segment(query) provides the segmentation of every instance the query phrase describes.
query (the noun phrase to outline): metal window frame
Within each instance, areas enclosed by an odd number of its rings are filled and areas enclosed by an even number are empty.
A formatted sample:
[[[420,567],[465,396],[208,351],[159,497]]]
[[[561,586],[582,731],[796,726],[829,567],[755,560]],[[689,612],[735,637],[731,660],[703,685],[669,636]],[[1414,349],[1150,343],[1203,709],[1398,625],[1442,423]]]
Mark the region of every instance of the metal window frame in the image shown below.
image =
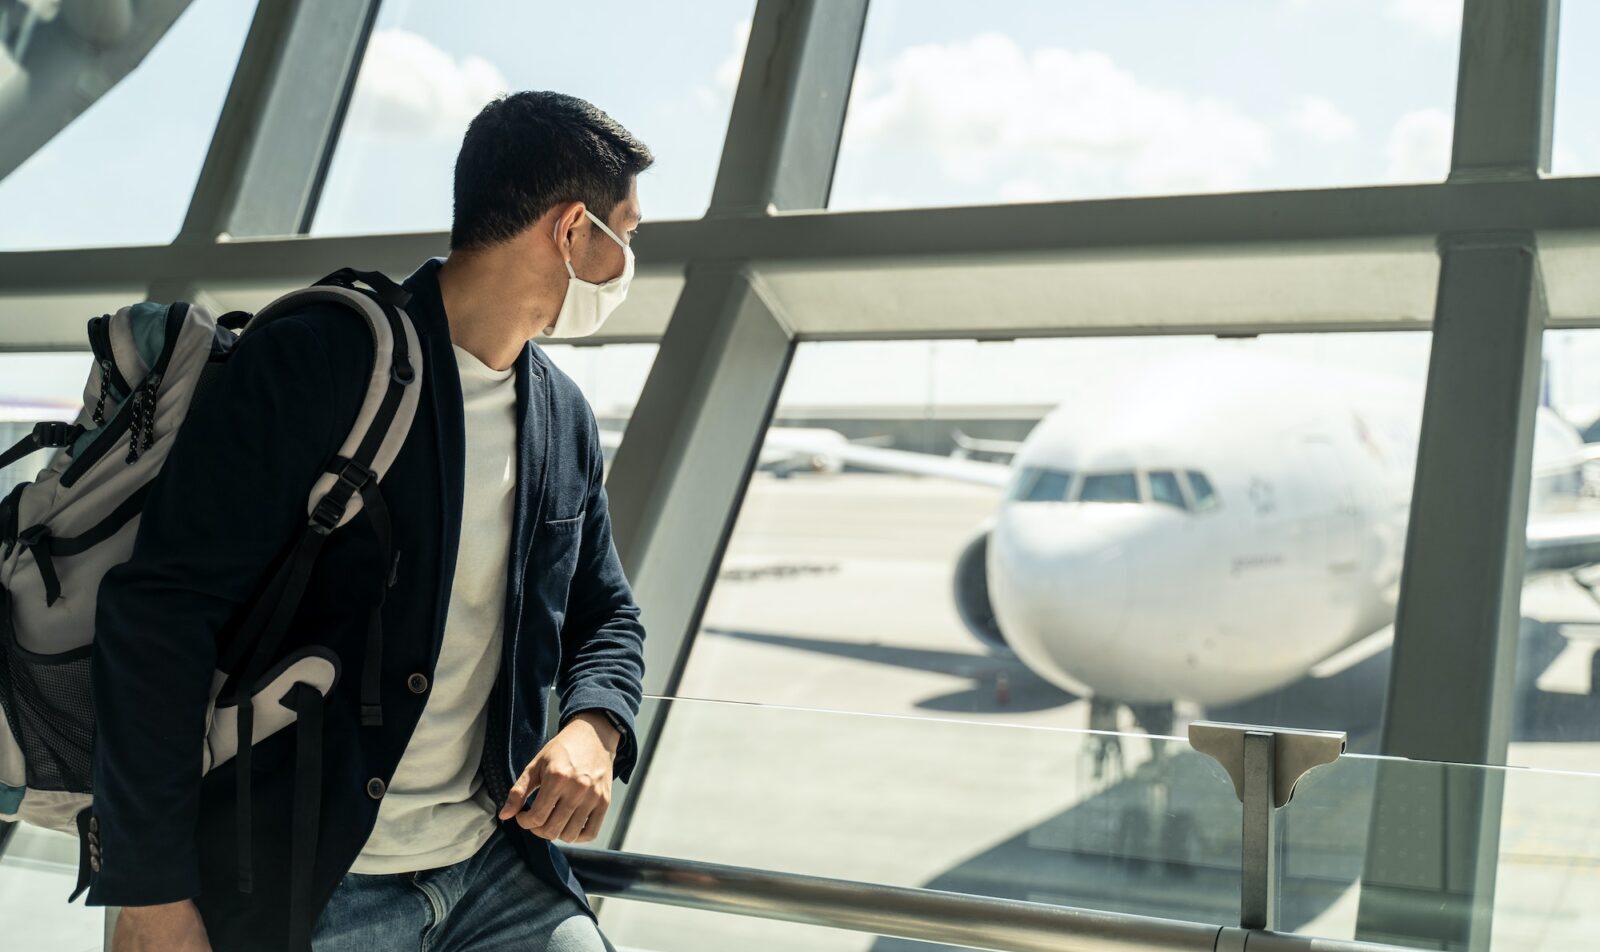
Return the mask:
[[[665,328],[606,340],[658,341],[663,348],[640,401],[642,427],[631,429],[609,478],[619,546],[652,624],[650,687],[670,687],[681,670],[795,344],[802,340],[1171,332],[1157,327],[1086,329],[1069,314],[1023,329],[985,321],[951,327],[864,318],[853,327],[812,334],[791,326],[761,277],[763,268],[968,262],[1047,255],[1185,256],[1284,246],[1317,254],[1349,242],[1438,241],[1442,259],[1436,319],[1401,323],[1251,324],[1244,332],[1436,327],[1405,578],[1414,583],[1457,565],[1504,580],[1499,595],[1450,618],[1474,630],[1469,652],[1413,597],[1398,637],[1386,741],[1390,749],[1434,759],[1502,760],[1511,714],[1500,687],[1508,671],[1505,589],[1521,557],[1522,537],[1513,530],[1526,509],[1529,357],[1552,322],[1544,309],[1539,264],[1544,235],[1600,234],[1600,177],[1548,179],[1559,0],[1465,0],[1450,180],[1439,184],[866,212],[791,211],[823,208],[838,152],[838,135],[795,135],[799,121],[837,133],[859,49],[866,0],[828,6],[846,25],[820,22],[819,0],[759,0],[711,208],[702,220],[653,225],[640,244],[641,272],[687,281]],[[399,270],[447,248],[446,233],[306,238],[379,0],[260,4],[180,237],[166,246],[0,253],[0,351],[65,348],[78,339],[83,295],[121,295],[130,287],[183,292],[223,285],[293,286],[340,260]],[[1514,411],[1484,423],[1442,393],[1484,366]],[[1494,524],[1464,541],[1436,527],[1445,506],[1448,499],[1494,499]],[[1422,716],[1409,701],[1435,681],[1422,659],[1441,659],[1462,689],[1447,702],[1461,717]],[[1524,303],[1501,315],[1463,304],[1472,279]],[[1504,465],[1443,470],[1444,462],[1465,453],[1492,454]],[[1562,315],[1559,326],[1600,326],[1599,314]],[[1485,349],[1509,337],[1519,344],[1497,357]],[[1487,261],[1490,274],[1469,277],[1468,261]],[[310,98],[320,107],[305,114],[284,106]],[[690,485],[690,468],[714,477]]]

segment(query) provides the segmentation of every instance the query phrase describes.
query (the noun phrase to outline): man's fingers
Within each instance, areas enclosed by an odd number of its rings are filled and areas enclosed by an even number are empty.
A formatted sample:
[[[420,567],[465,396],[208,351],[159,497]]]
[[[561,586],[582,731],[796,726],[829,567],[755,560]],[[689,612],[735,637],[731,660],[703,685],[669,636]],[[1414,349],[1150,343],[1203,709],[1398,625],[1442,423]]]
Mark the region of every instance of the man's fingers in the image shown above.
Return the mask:
[[[581,806],[581,799],[575,795],[568,795],[560,798],[550,816],[532,831],[542,838],[553,840],[559,838]]]
[[[579,833],[568,839],[572,842],[581,843],[593,841],[596,837],[609,808],[609,801],[603,798],[589,811],[587,821]]]
[[[582,809],[574,811],[569,822],[565,826],[558,838],[567,842],[575,842],[579,841],[590,815],[589,811]]]
[[[533,831],[545,826],[548,822],[553,812],[560,808],[562,798],[557,787],[545,782],[537,791],[529,808],[517,815],[517,821],[523,828]]]
[[[518,815],[537,786],[540,761],[536,758],[520,775],[510,790],[506,801],[500,809],[498,816],[502,821]]]

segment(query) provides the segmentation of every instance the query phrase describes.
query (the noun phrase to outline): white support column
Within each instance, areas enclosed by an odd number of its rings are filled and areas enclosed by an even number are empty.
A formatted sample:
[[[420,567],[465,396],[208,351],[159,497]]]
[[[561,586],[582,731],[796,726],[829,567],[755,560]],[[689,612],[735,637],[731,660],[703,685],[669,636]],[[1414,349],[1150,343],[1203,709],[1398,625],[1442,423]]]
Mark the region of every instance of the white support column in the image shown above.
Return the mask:
[[[793,352],[793,336],[740,260],[722,259],[689,262],[687,280],[608,479],[615,540],[642,609],[646,629],[646,693],[670,695],[676,688]],[[826,206],[866,10],[865,0],[762,0],[757,6],[708,219],[774,208],[820,208]],[[653,741],[661,729],[660,711],[647,710],[638,723],[644,754],[632,785],[638,788],[648,775]],[[631,811],[630,799],[619,789],[609,843],[620,846]],[[751,220],[728,217],[721,224],[735,234]]]

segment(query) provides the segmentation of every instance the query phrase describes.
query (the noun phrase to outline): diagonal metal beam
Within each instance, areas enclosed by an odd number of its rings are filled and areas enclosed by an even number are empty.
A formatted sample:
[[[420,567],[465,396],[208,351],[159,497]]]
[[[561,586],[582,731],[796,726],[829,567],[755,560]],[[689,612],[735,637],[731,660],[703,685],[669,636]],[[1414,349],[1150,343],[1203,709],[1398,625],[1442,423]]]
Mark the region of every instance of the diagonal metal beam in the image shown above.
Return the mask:
[[[1536,178],[1550,169],[1553,142],[1556,54],[1560,0],[1467,1],[1464,6],[1450,181]]]
[[[209,246],[222,234],[233,238],[298,234],[308,230],[379,5],[379,0],[286,0],[259,4],[176,244]]]
[[[1441,271],[1382,742],[1385,754],[1457,764],[1503,765],[1510,734],[1532,456],[1543,336],[1549,313],[1536,236],[1530,231],[1449,232],[1440,239]],[[1392,770],[1379,770],[1358,924],[1361,936],[1418,939],[1452,949],[1488,949],[1498,856],[1503,779],[1497,771],[1439,767],[1439,784],[1425,790]],[[1536,179],[1549,160],[1558,0],[1465,0],[1451,180]],[[1420,849],[1393,849],[1396,843],[1420,844]],[[1418,817],[1431,835],[1418,838]]]
[[[672,694],[677,686],[793,352],[793,334],[735,253],[693,264],[608,480],[615,540],[641,606],[646,627],[646,694]],[[821,208],[826,205],[866,14],[866,0],[759,0],[707,220],[762,214],[769,208]],[[648,715],[640,721],[644,755],[632,784],[643,785],[664,717]],[[609,842],[621,845],[632,813],[632,795],[624,795]]]

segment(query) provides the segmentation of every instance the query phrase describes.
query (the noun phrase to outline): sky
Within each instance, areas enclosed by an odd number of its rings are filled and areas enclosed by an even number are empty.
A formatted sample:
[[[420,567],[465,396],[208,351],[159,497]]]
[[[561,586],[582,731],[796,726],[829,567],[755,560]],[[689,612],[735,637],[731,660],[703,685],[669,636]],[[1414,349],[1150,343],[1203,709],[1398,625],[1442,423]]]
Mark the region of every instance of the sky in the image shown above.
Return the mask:
[[[853,209],[1435,181],[1447,172],[1461,0],[1035,0],[997,4],[957,0],[873,0],[829,207]],[[687,18],[682,5],[635,0],[588,0],[584,4],[386,0],[380,13],[312,233],[331,234],[446,229],[450,173],[461,132],[481,104],[506,89],[557,88],[595,101],[651,146],[659,162],[639,183],[646,220],[699,217],[708,202],[754,0],[698,0]],[[166,242],[179,227],[254,6],[242,0],[196,0],[142,66],[14,173],[0,182],[0,250]],[[1185,348],[1256,346],[1326,363],[1384,367],[1417,380],[1426,368],[1426,335],[1360,335],[1332,339],[1055,341],[805,345],[790,377],[785,402],[1050,402],[1070,386]],[[1600,115],[1600,61],[1576,54],[1600,41],[1600,2],[1564,3],[1558,75],[1555,174],[1600,174],[1600,127],[1578,117]],[[601,409],[631,404],[648,369],[653,347],[557,350]],[[1581,416],[1600,412],[1600,331],[1551,334],[1557,396]],[[11,381],[60,391],[51,360],[0,359]]]

